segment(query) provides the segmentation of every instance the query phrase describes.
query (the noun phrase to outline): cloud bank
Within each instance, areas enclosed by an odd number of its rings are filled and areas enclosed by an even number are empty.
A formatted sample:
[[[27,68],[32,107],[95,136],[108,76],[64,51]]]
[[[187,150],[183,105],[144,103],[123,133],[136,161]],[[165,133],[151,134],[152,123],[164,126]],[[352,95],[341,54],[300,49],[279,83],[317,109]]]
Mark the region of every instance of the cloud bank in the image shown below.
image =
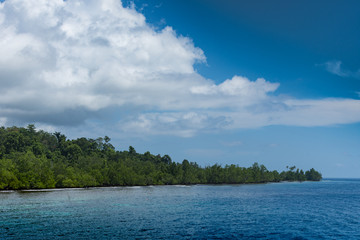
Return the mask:
[[[63,126],[83,126],[92,121],[100,121],[103,114],[111,115],[118,131],[126,133],[157,134],[168,134],[189,137],[201,131],[217,131],[222,129],[251,128],[277,124],[300,126],[321,126],[360,122],[360,100],[349,99],[299,100],[275,96],[280,83],[273,83],[261,78],[252,81],[245,77],[235,76],[218,84],[211,80],[205,78],[196,72],[194,65],[204,63],[206,58],[202,50],[194,45],[191,38],[180,36],[169,26],[157,31],[147,23],[144,16],[131,7],[124,7],[119,0],[26,0],[5,0],[0,7],[0,124],[6,124],[31,122],[50,127]],[[337,72],[341,73],[339,64]]]

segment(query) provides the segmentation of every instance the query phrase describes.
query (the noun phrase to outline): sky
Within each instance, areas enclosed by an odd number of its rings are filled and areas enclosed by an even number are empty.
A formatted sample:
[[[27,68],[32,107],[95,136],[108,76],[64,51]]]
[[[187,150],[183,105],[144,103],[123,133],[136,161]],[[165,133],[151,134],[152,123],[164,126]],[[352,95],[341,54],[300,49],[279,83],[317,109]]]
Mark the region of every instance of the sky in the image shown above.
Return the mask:
[[[60,131],[70,139],[81,137],[94,138],[108,136],[117,150],[127,150],[130,145],[140,152],[149,151],[154,154],[169,154],[173,161],[180,162],[184,159],[206,166],[214,164],[236,164],[247,167],[256,162],[263,164],[270,170],[285,170],[286,166],[296,166],[305,170],[313,167],[321,172],[324,177],[360,177],[360,2],[348,0],[289,1],[283,0],[266,1],[208,0],[122,0],[53,0],[0,0],[0,125],[7,126],[35,124],[37,128],[51,132]]]

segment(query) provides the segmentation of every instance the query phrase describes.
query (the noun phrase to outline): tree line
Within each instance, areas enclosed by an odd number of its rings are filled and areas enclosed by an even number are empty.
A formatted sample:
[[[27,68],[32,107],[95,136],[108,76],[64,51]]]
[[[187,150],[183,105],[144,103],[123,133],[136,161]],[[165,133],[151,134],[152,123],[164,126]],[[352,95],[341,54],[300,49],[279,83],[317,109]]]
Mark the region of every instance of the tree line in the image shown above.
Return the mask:
[[[193,184],[224,184],[259,183],[289,181],[318,181],[322,178],[321,174],[312,168],[305,172],[294,167],[287,167],[287,171],[270,171],[263,165],[256,163],[247,168],[232,164],[223,166],[217,164],[201,168],[197,163],[184,160],[180,163],[172,161],[170,155],[154,155],[149,152],[138,153],[131,145],[127,151],[116,151],[114,146],[110,142],[110,138],[106,136],[94,139],[84,137],[71,140],[59,132],[51,133],[41,130],[36,130],[34,125],[30,124],[26,127],[0,127],[0,190],[9,189],[30,189],[76,187],[113,186],[154,185]]]

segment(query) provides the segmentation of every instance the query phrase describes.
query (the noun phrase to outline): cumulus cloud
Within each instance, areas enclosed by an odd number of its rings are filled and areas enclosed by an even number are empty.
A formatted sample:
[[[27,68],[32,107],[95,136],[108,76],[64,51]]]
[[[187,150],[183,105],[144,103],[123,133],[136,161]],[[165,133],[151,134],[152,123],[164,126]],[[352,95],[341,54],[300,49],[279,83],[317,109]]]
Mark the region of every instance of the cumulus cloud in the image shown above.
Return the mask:
[[[131,8],[124,8],[119,0],[91,1],[30,1],[8,0],[1,4],[0,21],[0,76],[2,93],[0,99],[1,109],[23,115],[35,115],[48,112],[52,114],[78,108],[94,111],[113,105],[133,104],[138,105],[161,105],[163,97],[169,91],[168,98],[194,81],[200,81],[193,67],[194,63],[206,60],[201,49],[194,47],[191,39],[179,36],[169,26],[157,32],[145,22],[145,17]]]
[[[190,38],[178,35],[169,25],[157,31],[147,23],[145,17],[133,7],[124,7],[119,0],[52,0],[7,0],[0,5],[0,123],[5,124],[34,122],[49,129],[59,126],[83,126],[96,118],[100,126],[105,115],[117,123],[117,130],[124,132],[146,134],[168,134],[189,137],[200,131],[215,131],[219,129],[250,128],[276,124],[307,126],[319,126],[355,122],[360,121],[360,104],[358,100],[344,99],[302,100],[278,98],[275,94],[280,85],[260,78],[253,81],[245,77],[235,76],[219,84],[198,74],[194,68],[194,64],[206,62],[206,57],[202,50],[194,45]],[[339,62],[328,66],[334,73],[343,74]]]

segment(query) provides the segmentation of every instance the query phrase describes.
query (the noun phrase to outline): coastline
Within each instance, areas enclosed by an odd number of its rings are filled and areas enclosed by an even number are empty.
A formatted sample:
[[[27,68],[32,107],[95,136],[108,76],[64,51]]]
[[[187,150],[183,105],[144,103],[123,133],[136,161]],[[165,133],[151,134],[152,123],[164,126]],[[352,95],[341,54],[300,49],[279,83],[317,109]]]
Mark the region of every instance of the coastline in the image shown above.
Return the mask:
[[[228,186],[243,185],[257,185],[266,184],[289,183],[295,183],[316,182],[320,182],[324,180],[337,180],[336,178],[331,178],[333,179],[326,178],[328,179],[324,179],[317,181],[312,181],[308,180],[304,181],[280,181],[260,182],[238,183],[206,183],[184,184],[162,184],[140,185],[129,185],[107,186],[97,186],[79,187],[75,187],[43,188],[39,188],[17,189],[8,189],[0,190],[0,193],[23,192],[44,192],[70,190],[82,190],[102,188],[132,188],[162,186],[174,186],[183,187],[200,186],[204,185],[205,186],[223,186],[230,185]],[[344,180],[344,178],[340,179],[339,180]]]

